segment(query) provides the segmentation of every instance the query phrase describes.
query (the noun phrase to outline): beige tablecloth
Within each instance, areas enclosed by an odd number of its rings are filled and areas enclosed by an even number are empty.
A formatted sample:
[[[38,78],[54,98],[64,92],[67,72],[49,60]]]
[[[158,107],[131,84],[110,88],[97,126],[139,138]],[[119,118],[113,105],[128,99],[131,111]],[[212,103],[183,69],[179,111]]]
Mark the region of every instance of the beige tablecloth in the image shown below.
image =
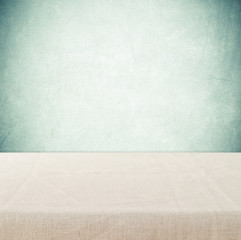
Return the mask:
[[[19,153],[1,153],[0,158],[0,240],[210,240],[241,240],[241,154],[229,153],[218,154],[164,153],[70,153],[31,153],[27,154]]]

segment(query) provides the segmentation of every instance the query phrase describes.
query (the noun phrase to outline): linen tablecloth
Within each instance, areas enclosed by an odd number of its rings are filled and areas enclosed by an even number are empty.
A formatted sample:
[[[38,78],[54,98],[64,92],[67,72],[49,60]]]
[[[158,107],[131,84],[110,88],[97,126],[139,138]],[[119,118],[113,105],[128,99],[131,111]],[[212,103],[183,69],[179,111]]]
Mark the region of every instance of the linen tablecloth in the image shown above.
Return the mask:
[[[86,153],[3,153],[0,156],[0,240],[209,240],[241,240],[241,154],[236,153]]]

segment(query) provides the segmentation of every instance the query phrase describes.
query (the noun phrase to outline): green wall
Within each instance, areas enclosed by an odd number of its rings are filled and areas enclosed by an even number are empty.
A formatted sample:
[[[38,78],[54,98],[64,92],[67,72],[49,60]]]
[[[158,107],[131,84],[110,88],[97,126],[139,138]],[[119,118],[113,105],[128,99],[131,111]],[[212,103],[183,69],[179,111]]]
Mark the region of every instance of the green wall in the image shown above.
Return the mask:
[[[241,151],[241,2],[236,0],[81,0],[0,0],[0,151]]]

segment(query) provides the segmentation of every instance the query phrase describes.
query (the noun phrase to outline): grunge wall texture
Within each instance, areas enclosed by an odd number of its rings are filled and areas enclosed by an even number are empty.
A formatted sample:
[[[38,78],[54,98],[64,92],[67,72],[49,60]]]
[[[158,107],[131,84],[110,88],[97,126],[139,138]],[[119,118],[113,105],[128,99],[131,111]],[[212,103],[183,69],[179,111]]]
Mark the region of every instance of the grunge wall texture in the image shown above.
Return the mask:
[[[0,0],[0,151],[241,151],[241,1],[236,0],[52,0]]]

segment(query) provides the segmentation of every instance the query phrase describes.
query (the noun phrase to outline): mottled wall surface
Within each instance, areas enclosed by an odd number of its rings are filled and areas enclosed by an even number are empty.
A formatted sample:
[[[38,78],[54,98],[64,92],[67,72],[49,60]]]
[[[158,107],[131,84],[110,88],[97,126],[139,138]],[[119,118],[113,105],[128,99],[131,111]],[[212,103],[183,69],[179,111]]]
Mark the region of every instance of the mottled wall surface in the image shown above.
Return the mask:
[[[0,151],[241,151],[241,1],[236,0],[52,0],[0,0]]]

